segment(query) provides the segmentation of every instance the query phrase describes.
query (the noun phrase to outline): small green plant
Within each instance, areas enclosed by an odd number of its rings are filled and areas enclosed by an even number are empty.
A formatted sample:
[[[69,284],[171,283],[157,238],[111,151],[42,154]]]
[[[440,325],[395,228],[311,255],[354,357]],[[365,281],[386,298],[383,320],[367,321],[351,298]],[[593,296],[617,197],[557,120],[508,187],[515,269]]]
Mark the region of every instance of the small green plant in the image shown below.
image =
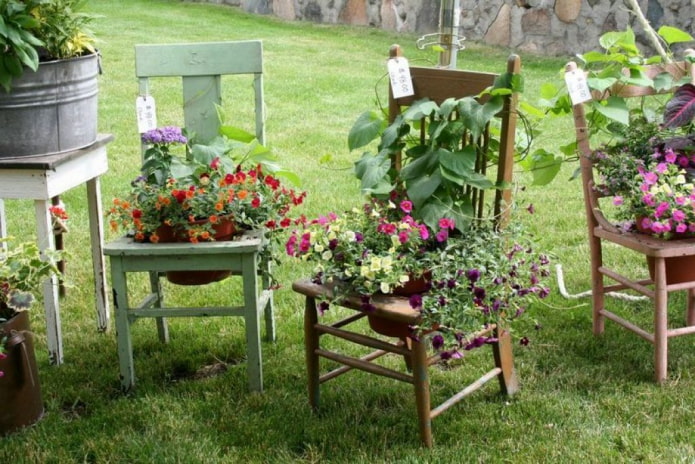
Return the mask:
[[[4,322],[13,316],[16,312],[28,310],[34,300],[34,295],[39,289],[44,280],[52,274],[59,273],[55,263],[60,259],[61,252],[53,250],[45,250],[42,254],[34,242],[25,242],[12,246],[10,239],[4,238],[0,241],[10,245],[7,249],[0,248],[0,322]]]

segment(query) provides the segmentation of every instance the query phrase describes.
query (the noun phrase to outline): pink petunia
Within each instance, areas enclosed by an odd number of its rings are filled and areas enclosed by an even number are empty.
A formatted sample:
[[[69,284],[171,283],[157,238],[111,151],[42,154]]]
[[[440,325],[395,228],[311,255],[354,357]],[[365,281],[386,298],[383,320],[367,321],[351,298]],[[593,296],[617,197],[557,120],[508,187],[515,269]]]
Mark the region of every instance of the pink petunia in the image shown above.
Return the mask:
[[[624,201],[623,197],[618,195],[613,197],[613,205],[618,206],[623,205]]]
[[[453,230],[455,226],[455,222],[453,219],[447,218],[441,218],[438,223],[439,227],[443,229],[448,229]]]
[[[405,213],[410,213],[412,210],[413,206],[411,201],[407,200],[403,200],[400,204],[400,206],[401,210]]]

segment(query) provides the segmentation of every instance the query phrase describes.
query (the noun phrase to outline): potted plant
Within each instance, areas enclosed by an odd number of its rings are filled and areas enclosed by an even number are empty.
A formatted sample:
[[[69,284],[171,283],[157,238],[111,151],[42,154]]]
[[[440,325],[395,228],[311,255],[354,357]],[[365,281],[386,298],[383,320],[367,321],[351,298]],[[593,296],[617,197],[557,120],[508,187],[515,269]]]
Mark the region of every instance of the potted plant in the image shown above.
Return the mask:
[[[371,327],[384,335],[404,337],[410,333],[420,335],[436,332],[432,339],[432,347],[441,352],[442,360],[460,356],[463,351],[481,346],[489,339],[472,336],[492,323],[507,326],[525,313],[526,308],[534,299],[547,297],[549,291],[542,281],[549,276],[547,256],[535,250],[531,239],[518,224],[502,229],[477,223],[469,225],[464,236],[456,234],[453,219],[441,217],[435,230],[413,218],[413,205],[408,199],[397,203],[372,199],[367,204],[341,214],[333,213],[305,222],[291,234],[286,244],[286,251],[290,256],[313,263],[312,281],[332,287],[332,297],[321,302],[320,311],[326,311],[332,303],[357,294],[361,299],[363,308],[369,314],[372,296],[376,294],[394,294],[408,297],[411,307],[421,312],[421,324],[416,327],[381,326],[378,318],[369,318]]]
[[[89,145],[97,138],[97,76],[99,68],[94,36],[87,26],[95,17],[82,12],[87,0],[0,0],[0,48],[3,57],[0,66],[0,158],[61,152]]]
[[[58,272],[56,263],[59,258],[59,252],[47,252],[43,258],[34,242],[19,243],[18,245],[0,249],[0,397],[2,401],[0,408],[0,436],[4,435],[36,422],[44,414],[40,387],[29,323],[28,310],[34,300],[34,294],[39,291],[42,283],[52,274]],[[8,239],[2,239],[5,244],[9,244]]]
[[[276,157],[249,134],[243,134],[244,142],[221,135],[207,144],[198,144],[188,138],[179,127],[169,126],[148,131],[142,135],[142,142],[147,145],[140,174],[131,184],[131,188],[126,197],[114,199],[108,212],[111,228],[115,231],[122,231],[141,242],[184,241],[195,243],[203,241],[228,240],[247,229],[264,229],[269,242],[265,259],[273,260],[277,254],[274,249],[278,242],[280,230],[292,224],[289,213],[292,208],[301,204],[306,194],[284,186],[278,176],[282,175],[296,182],[296,176],[280,169],[275,163]],[[239,130],[223,126],[220,131],[239,134]],[[176,280],[176,274],[168,274],[169,280]]]

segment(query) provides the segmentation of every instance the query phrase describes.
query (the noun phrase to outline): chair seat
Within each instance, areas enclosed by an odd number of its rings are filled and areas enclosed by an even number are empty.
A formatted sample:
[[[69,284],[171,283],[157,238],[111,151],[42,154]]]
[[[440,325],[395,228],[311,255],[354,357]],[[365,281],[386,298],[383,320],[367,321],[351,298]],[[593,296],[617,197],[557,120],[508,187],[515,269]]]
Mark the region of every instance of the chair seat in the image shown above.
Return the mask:
[[[369,313],[382,318],[394,321],[406,323],[412,325],[418,324],[420,320],[420,312],[412,308],[407,297],[376,294],[370,298],[370,303],[374,306],[374,310]],[[314,283],[308,279],[302,279],[292,283],[292,289],[296,292],[312,298],[332,298],[332,292],[329,286]],[[351,309],[360,310],[362,303],[358,295],[341,301],[340,305]]]
[[[668,258],[673,257],[695,255],[695,238],[690,238],[667,240],[656,238],[646,234],[635,232],[612,230],[599,226],[594,228],[594,235],[601,238],[623,246],[651,257],[658,258]]]

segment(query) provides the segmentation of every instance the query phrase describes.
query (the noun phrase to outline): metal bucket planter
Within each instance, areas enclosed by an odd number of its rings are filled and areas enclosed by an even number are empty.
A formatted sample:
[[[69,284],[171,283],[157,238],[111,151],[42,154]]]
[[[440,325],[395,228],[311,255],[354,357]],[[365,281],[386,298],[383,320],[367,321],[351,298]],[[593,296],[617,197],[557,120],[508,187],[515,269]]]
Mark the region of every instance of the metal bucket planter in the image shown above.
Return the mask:
[[[93,143],[97,136],[97,104],[99,63],[97,53],[76,58],[41,63],[36,72],[27,71],[19,78],[13,80],[11,91],[7,93],[0,89],[0,158],[19,157],[57,153],[85,147]]]
[[[5,373],[0,379],[0,437],[4,436],[37,422],[43,415],[44,411],[33,343],[31,337],[28,312],[21,312],[0,325],[0,339],[7,337],[5,344],[7,358],[0,360],[0,370]]]

